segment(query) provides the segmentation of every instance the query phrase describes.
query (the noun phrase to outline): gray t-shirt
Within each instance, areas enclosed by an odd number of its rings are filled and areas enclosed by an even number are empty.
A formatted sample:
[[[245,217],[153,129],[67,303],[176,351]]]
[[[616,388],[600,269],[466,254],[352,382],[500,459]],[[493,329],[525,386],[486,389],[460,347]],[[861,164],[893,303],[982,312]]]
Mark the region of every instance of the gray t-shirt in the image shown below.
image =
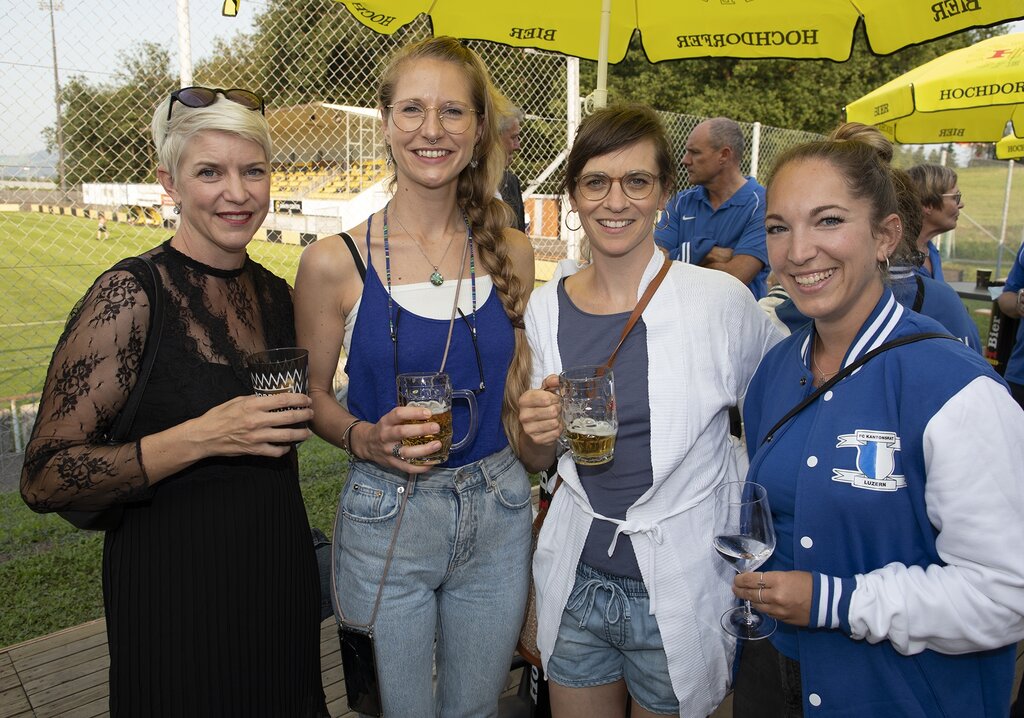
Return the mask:
[[[650,419],[646,328],[641,317],[635,324],[619,352],[613,367],[618,424],[614,460],[601,466],[578,466],[580,481],[595,512],[609,518],[624,519],[627,510],[653,483],[650,444]],[[576,307],[566,293],[563,279],[558,285],[558,346],[563,368],[604,363],[613,351],[630,316],[630,312],[606,315],[589,314]],[[611,557],[606,553],[617,526],[609,521],[595,520],[592,524],[581,559],[585,563],[608,574],[642,579],[629,536],[621,534]]]

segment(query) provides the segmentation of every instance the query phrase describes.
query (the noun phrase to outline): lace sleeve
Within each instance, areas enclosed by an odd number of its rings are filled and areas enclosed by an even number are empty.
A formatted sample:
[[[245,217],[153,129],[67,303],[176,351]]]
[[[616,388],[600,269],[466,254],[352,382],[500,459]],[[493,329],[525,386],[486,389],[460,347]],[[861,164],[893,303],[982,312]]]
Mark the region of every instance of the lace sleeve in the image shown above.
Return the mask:
[[[107,443],[106,437],[137,380],[150,319],[150,300],[138,279],[130,271],[111,271],[101,276],[75,308],[53,354],[40,401],[36,422],[26,451],[21,480],[21,494],[29,507],[41,512],[66,509],[94,510],[136,497],[147,489],[148,483],[137,442],[115,445]]]

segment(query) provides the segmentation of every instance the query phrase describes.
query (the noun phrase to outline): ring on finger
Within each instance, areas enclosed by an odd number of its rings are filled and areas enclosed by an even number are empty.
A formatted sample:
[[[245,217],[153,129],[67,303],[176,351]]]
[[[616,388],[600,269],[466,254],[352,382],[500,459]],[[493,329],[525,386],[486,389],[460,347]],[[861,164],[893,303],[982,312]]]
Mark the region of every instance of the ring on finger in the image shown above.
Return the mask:
[[[394,458],[401,460],[404,460],[404,458],[401,454],[401,450],[403,445],[400,443],[396,443],[393,447],[391,452]]]
[[[764,604],[762,593],[764,589],[764,587],[762,586],[758,588],[757,601],[755,601],[759,604]]]
[[[759,576],[758,585],[759,588],[764,588],[767,586],[766,585],[764,581],[764,572],[759,572]]]

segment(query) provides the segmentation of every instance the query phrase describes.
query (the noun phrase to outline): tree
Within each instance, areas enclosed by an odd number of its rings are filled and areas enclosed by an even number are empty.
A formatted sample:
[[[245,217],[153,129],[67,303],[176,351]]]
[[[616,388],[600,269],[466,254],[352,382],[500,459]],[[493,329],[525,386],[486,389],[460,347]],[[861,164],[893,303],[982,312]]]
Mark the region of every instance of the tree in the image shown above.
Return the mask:
[[[62,126],[64,138],[65,170],[68,183],[75,185],[85,182],[128,182],[139,183],[155,181],[155,157],[149,130],[153,108],[175,88],[176,84],[169,72],[169,53],[154,43],[142,43],[119,54],[121,66],[111,83],[94,86],[81,76],[73,76],[62,90]],[[54,127],[43,130],[50,150],[55,150],[56,142]]]
[[[893,78],[940,55],[1005,31],[1001,27],[970,31],[904,49],[891,55],[881,56],[870,53],[862,27],[858,26],[850,59],[844,62],[825,60],[749,60],[729,58],[710,58],[649,63],[635,34],[625,60],[609,68],[609,95],[611,100],[644,102],[656,108],[700,116],[725,115],[742,122],[758,122],[779,127],[826,133],[843,119],[843,107]],[[592,88],[596,75],[596,62],[581,63],[581,82]]]

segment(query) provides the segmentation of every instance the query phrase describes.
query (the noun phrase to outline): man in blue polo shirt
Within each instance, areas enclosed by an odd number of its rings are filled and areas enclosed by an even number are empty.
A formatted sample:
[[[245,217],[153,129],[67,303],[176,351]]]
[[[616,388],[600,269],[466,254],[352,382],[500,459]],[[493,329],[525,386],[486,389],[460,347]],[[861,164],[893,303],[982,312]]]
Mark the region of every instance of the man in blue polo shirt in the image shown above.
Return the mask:
[[[693,187],[677,194],[666,206],[666,217],[656,226],[655,237],[657,244],[667,250],[671,258],[727,272],[747,284],[757,300],[767,294],[768,265],[765,242],[765,190],[756,180],[743,175],[739,166],[746,146],[740,126],[731,119],[720,117],[707,120],[697,125],[688,137],[682,162]]]

